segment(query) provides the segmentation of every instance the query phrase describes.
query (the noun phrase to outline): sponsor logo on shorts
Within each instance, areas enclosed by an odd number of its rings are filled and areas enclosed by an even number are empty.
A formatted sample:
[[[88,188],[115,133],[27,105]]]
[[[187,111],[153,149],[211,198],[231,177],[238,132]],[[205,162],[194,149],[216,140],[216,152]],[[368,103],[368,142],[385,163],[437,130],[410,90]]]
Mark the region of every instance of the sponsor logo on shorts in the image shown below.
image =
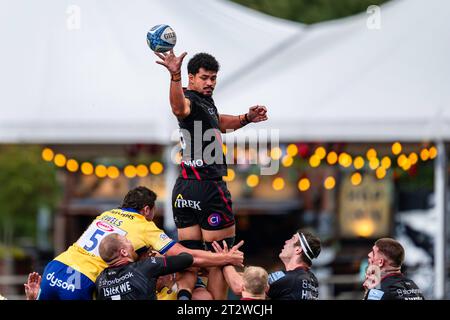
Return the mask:
[[[221,217],[220,214],[216,213],[212,213],[214,214],[209,215],[208,220],[209,225],[213,226],[217,226],[219,225],[221,221]]]
[[[99,229],[109,232],[114,231],[114,228],[113,228],[108,224],[101,221],[98,221],[96,224]]]
[[[74,284],[70,284],[56,277],[54,272],[47,274],[46,278],[50,283],[49,285],[52,287],[59,287],[65,290],[67,290],[73,292],[75,291],[75,286]]]
[[[201,211],[200,205],[200,201],[189,200],[185,200],[181,194],[178,194],[178,195],[174,203],[174,207],[177,208],[190,208],[195,209]]]

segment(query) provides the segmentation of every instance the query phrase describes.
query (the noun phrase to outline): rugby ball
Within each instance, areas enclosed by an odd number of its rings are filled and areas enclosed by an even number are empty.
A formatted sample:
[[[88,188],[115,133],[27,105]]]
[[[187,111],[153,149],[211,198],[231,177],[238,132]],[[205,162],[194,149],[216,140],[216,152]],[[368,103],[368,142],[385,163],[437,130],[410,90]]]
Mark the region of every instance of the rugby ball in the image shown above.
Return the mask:
[[[148,31],[147,36],[147,43],[151,50],[158,52],[165,52],[171,50],[175,46],[176,42],[176,35],[173,29],[169,26],[164,24],[160,24],[153,27]]]

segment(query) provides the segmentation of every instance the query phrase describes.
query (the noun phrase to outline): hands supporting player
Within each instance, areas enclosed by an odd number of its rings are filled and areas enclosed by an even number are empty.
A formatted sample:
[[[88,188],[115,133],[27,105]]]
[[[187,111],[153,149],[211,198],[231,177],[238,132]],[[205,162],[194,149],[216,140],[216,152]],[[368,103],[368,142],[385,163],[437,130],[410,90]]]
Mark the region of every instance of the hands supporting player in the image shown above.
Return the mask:
[[[159,292],[160,291],[165,287],[169,289],[169,293],[171,292],[172,288],[176,282],[176,275],[174,274],[169,274],[167,275],[159,276],[157,280],[156,286],[156,290]]]
[[[26,284],[24,284],[26,297],[27,300],[36,300],[39,292],[41,280],[41,276],[37,273],[33,272],[28,275],[28,279]]]
[[[267,114],[267,110],[265,106],[257,105],[249,108],[249,112],[247,114],[248,120],[251,122],[259,122],[264,121],[268,119]]]
[[[244,244],[244,240],[242,240],[237,244],[230,249],[229,249],[225,240],[223,242],[223,248],[219,245],[217,241],[213,241],[212,245],[216,253],[220,253],[224,254],[229,255],[234,258],[237,263],[230,263],[230,264],[242,267],[244,266],[243,264],[244,256],[243,252],[239,251],[238,249]]]
[[[186,52],[183,52],[180,56],[176,57],[172,49],[168,52],[164,52],[162,53],[158,52],[154,52],[161,60],[155,62],[166,67],[171,74],[176,74],[180,72],[181,72],[181,68],[182,62],[184,58],[187,54]]]

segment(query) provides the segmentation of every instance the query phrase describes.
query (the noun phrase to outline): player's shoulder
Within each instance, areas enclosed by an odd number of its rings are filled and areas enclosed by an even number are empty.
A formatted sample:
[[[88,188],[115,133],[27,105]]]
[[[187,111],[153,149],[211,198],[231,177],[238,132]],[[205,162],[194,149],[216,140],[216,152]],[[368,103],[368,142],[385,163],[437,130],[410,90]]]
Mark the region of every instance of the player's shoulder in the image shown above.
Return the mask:
[[[165,262],[165,257],[159,257],[149,256],[136,262],[136,265],[142,265],[155,266],[163,264],[163,265],[167,264]]]
[[[313,278],[314,276],[311,271],[301,268],[296,268],[298,269],[291,270],[286,273],[291,277],[300,278]]]
[[[391,288],[396,288],[403,287],[406,285],[412,284],[410,283],[413,282],[402,275],[398,274],[400,275],[395,275],[386,277],[381,281],[380,285],[382,290],[387,290]]]
[[[386,298],[385,293],[386,292],[380,289],[373,288],[368,291],[366,300],[381,300]]]
[[[157,241],[164,244],[167,243],[174,241],[166,234],[164,230],[160,229],[154,222],[150,221],[149,222],[146,226],[146,233],[147,237],[153,241]]]
[[[195,101],[201,99],[200,95],[195,91],[194,90],[184,89],[184,94],[185,98],[186,98],[191,101]]]
[[[165,258],[163,257],[156,257],[150,256],[133,263],[133,269],[136,269],[140,271],[140,272],[147,273],[152,277],[158,278],[157,277],[159,274],[156,273],[160,268],[165,266],[166,265]]]
[[[285,271],[282,270],[276,271],[269,274],[269,281],[271,278],[274,282],[280,279],[284,279],[303,278],[310,278],[312,274],[309,272],[303,269],[297,269],[293,270]]]
[[[280,271],[276,271],[269,274],[268,279],[269,285],[270,285],[276,282],[282,280],[280,279],[285,279],[287,274],[285,271],[279,270]]]
[[[399,275],[394,277],[389,277],[385,279],[381,282],[381,290],[388,294],[396,299],[407,300],[415,297],[418,298],[423,297],[422,291],[420,289],[414,281],[402,275]]]
[[[159,233],[163,233],[165,232],[154,223],[156,222],[150,221],[146,221],[145,225],[147,229],[148,230],[152,232]]]

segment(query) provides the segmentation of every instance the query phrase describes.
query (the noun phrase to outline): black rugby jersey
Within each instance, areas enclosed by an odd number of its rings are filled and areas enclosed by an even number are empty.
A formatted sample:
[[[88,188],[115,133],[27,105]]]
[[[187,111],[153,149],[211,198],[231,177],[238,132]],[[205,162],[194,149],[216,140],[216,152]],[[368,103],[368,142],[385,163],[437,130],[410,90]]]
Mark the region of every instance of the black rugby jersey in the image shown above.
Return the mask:
[[[411,280],[407,278],[402,274],[395,273],[387,275],[382,278],[380,283],[379,288],[376,288],[368,290],[364,298],[366,300],[425,300],[425,299],[421,291],[415,283]]]
[[[317,279],[312,272],[304,268],[299,268],[289,271],[279,271],[269,274],[269,285],[270,287],[267,295],[270,299],[277,300],[317,300],[319,296]]]
[[[225,156],[223,152],[221,133],[219,123],[219,114],[212,98],[195,91],[185,89],[184,92],[185,97],[190,100],[190,113],[186,118],[178,120],[180,131],[180,137],[182,149],[182,158],[180,166],[180,176],[184,179],[192,179],[201,180],[216,179],[221,177],[227,175],[227,168]]]
[[[156,283],[159,276],[177,272],[187,268],[191,266],[193,262],[193,256],[184,252],[176,256],[162,257],[150,257],[141,261],[135,262],[122,266],[106,269],[100,274],[96,280],[96,299],[101,300],[156,300]]]

